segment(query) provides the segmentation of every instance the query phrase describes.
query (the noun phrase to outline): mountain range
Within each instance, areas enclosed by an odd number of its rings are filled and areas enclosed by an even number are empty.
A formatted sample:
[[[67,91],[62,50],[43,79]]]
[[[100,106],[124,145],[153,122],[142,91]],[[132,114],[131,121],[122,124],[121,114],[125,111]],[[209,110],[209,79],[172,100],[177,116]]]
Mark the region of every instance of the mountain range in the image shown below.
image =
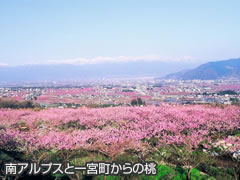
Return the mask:
[[[189,80],[197,79],[202,80],[213,80],[227,78],[240,78],[240,58],[236,59],[232,59],[219,61],[211,62],[206,63],[199,66],[197,68],[185,71],[181,71],[176,73],[168,74],[166,77],[165,75],[165,79],[170,79]]]
[[[148,76],[155,77],[162,77],[170,73],[176,72],[187,67],[192,68],[197,65],[187,63],[177,62],[170,62],[148,61],[137,61],[135,62],[125,62],[90,64],[81,65],[65,64],[52,64],[30,65],[8,66],[0,66],[0,83],[17,82],[17,83],[21,82],[50,81],[89,80],[95,80],[107,78],[117,78],[140,77]]]
[[[87,80],[89,79],[94,80],[108,78],[118,78],[141,77],[147,76],[158,77],[164,77],[164,79],[172,79],[191,80],[195,79],[206,80],[212,80],[224,78],[240,77],[240,58],[236,59],[232,59],[212,62],[205,63],[197,67],[198,64],[189,63],[185,62],[170,62],[148,61],[142,61],[118,63],[111,63],[89,64],[82,65],[64,64],[21,65],[19,66],[0,66],[0,83],[16,82],[49,81],[58,81],[81,80]],[[189,70],[179,71],[183,69],[191,69]]]

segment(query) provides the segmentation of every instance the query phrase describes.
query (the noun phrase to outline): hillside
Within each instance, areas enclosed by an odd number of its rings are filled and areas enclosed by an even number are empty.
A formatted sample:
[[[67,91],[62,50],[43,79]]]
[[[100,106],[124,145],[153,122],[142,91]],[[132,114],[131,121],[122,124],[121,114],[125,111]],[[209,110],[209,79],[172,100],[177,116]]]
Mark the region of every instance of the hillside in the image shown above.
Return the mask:
[[[181,72],[170,74],[164,77],[167,79],[176,79],[191,80],[195,79],[206,80],[212,80],[224,78],[229,78],[240,77],[240,58],[236,59],[232,59],[220,61],[205,63],[207,64],[203,64],[196,68],[185,72]]]

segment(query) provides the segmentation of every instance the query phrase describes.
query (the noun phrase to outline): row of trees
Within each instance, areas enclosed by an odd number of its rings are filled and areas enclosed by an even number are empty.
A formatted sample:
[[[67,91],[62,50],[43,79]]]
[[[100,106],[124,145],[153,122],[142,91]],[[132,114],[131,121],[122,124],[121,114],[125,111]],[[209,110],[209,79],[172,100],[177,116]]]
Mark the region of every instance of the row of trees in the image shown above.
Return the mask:
[[[14,109],[29,108],[40,108],[40,105],[32,101],[20,101],[9,99],[0,99],[0,108],[9,108]]]
[[[153,161],[160,165],[167,164],[172,168],[179,167],[183,175],[181,179],[191,179],[192,175],[197,169],[218,179],[239,179],[240,159],[239,151],[240,149],[240,116],[240,108],[236,106],[227,106],[223,108],[204,105],[174,106],[166,105],[158,107],[153,106],[135,107],[98,108],[58,109],[47,109],[40,111],[10,109],[6,110],[0,109],[0,179],[7,179],[1,171],[3,172],[4,162],[13,162],[17,161],[24,162],[60,162],[64,164],[68,162],[76,166],[83,165],[87,162],[132,162]],[[72,175],[68,175],[70,179],[84,179],[82,172]],[[173,179],[174,175],[170,169],[166,179]],[[141,177],[125,177],[120,179],[145,179]],[[164,168],[159,170],[159,178],[155,177],[150,179],[161,179],[160,174],[164,172]],[[60,173],[56,179],[63,179]],[[22,178],[29,177],[26,173]],[[42,177],[42,179],[50,179],[47,177]],[[194,179],[204,179],[198,177]],[[111,179],[106,176],[105,179]]]

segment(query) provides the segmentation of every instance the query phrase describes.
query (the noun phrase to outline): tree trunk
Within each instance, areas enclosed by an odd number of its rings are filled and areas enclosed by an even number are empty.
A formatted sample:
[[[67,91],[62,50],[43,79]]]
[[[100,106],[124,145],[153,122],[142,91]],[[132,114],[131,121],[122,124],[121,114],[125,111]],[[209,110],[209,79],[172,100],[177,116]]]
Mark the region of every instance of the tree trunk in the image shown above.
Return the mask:
[[[187,180],[190,180],[191,179],[190,175],[191,169],[187,169]]]
[[[239,180],[238,177],[238,173],[235,169],[234,172],[234,176],[235,180]]]

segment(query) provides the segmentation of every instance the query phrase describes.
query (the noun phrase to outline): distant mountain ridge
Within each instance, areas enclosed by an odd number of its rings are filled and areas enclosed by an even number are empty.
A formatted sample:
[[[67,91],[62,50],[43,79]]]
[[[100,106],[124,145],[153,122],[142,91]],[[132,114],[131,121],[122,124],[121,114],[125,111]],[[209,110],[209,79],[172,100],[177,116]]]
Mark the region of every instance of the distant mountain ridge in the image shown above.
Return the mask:
[[[30,81],[28,82],[43,81],[61,81],[82,80],[112,78],[140,77],[149,76],[156,77],[160,76],[164,76],[170,72],[175,72],[180,70],[186,67],[191,68],[195,67],[193,65],[188,63],[178,62],[139,61],[140,62],[116,63],[88,64],[84,65],[58,64],[27,65],[15,66],[0,66],[0,83],[17,82]]]
[[[0,66],[0,83],[17,82],[54,81],[83,80],[94,79],[115,78],[142,77],[146,76],[159,77],[164,77],[164,75],[166,79],[181,79],[186,80],[199,79],[203,80],[214,79],[226,78],[233,77],[240,77],[240,58],[234,59],[212,62],[206,63],[201,65],[194,69],[191,69],[197,66],[193,64],[185,62],[166,62],[148,61],[124,63],[115,63],[79,65],[62,64],[36,65],[7,66]],[[182,69],[190,69],[192,70],[179,71]],[[174,74],[167,74],[171,72]],[[173,73],[174,72],[179,72],[177,73]]]
[[[181,72],[170,74],[164,77],[167,79],[191,80],[195,79],[204,80],[213,80],[225,78],[240,78],[240,58],[238,58],[236,59],[223,60],[221,61],[209,62],[201,65],[194,69],[186,71],[187,72]]]

